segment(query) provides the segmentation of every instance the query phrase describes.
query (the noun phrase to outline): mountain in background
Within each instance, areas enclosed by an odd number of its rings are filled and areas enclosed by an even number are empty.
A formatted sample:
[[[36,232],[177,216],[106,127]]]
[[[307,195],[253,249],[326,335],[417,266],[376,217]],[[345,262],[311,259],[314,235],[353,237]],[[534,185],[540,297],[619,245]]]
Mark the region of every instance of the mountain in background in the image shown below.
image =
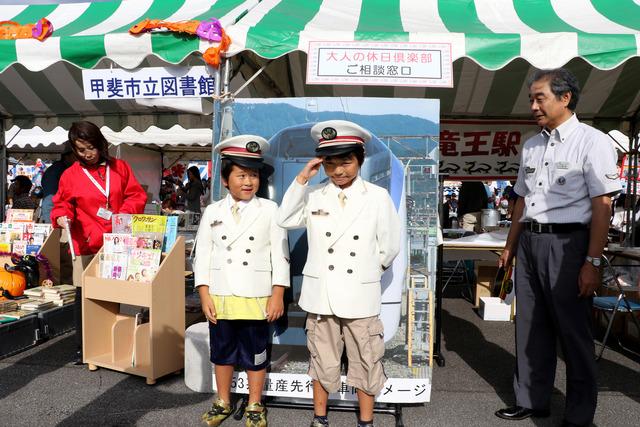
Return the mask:
[[[364,127],[377,136],[410,135],[414,136],[423,135],[439,136],[439,124],[422,118],[400,114],[389,114],[372,116],[336,111],[330,111],[314,112],[283,103],[253,104],[236,102],[233,106],[233,112],[234,134],[253,134],[262,136],[268,139],[283,128],[304,123],[338,119],[352,121]]]

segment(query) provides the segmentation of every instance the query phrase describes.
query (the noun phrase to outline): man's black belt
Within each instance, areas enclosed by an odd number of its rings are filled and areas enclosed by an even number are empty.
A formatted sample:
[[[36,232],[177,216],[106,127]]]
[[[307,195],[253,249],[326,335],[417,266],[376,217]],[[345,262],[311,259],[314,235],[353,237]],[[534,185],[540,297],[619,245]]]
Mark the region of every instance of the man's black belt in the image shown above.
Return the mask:
[[[533,221],[534,222],[524,222],[525,229],[534,233],[555,233],[553,234],[569,233],[580,230],[584,230],[588,229],[588,225],[580,223],[540,223]]]

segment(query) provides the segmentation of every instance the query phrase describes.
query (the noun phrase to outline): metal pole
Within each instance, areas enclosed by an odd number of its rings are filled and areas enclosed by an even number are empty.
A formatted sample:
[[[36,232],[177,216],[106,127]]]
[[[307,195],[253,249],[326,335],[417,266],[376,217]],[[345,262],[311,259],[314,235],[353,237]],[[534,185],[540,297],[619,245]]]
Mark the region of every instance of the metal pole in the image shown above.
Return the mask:
[[[0,117],[0,173],[1,177],[0,200],[1,200],[0,207],[0,220],[4,221],[5,215],[5,209],[7,186],[7,156],[5,140],[5,136],[4,119]]]
[[[211,202],[215,202],[214,193],[217,167],[216,166],[217,161],[215,153],[215,147],[219,137],[219,116],[220,104],[221,84],[220,79],[221,75],[220,71],[220,67],[214,70],[214,90],[212,114],[212,146],[211,150],[212,170],[212,175],[210,181],[210,194]]]

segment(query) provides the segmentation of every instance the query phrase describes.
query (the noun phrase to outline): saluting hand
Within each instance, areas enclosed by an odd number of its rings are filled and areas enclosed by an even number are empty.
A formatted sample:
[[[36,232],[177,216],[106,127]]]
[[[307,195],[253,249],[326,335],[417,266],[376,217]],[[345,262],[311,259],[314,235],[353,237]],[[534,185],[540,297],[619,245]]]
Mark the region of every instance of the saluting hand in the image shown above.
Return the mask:
[[[317,174],[323,161],[323,158],[317,157],[310,160],[305,166],[301,172],[297,175],[296,179],[299,184],[303,185],[307,183],[311,178]]]

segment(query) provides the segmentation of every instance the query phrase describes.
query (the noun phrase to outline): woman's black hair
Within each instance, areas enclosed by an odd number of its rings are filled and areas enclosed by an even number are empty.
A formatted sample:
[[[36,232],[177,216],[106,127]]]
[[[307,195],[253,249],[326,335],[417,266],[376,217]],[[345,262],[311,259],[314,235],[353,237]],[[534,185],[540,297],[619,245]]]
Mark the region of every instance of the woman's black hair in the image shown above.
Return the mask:
[[[79,160],[80,158],[77,154],[77,148],[75,142],[80,139],[88,143],[98,150],[101,161],[109,161],[110,157],[108,151],[108,142],[100,130],[98,126],[91,122],[87,121],[80,121],[72,123],[68,136],[70,142],[74,153]]]

